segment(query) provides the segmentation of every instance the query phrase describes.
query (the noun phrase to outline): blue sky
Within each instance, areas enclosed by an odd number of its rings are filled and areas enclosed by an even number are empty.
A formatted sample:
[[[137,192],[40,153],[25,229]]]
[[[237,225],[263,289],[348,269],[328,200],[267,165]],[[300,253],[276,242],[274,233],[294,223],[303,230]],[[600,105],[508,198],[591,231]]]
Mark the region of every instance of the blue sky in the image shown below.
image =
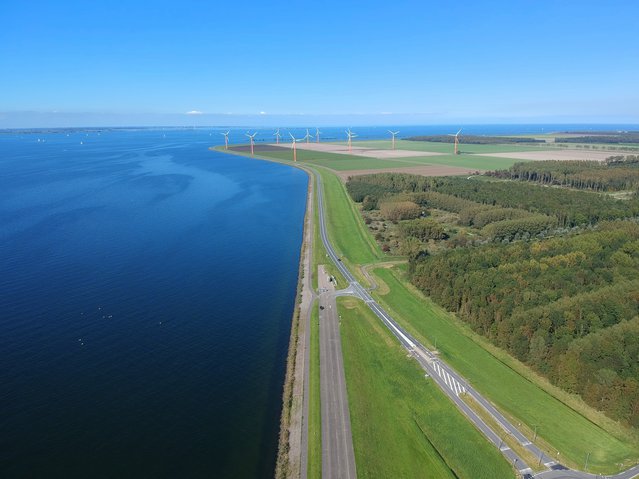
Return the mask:
[[[312,118],[315,124],[355,124],[344,119],[360,119],[360,124],[487,122],[593,122],[639,123],[639,37],[636,26],[639,4],[636,0],[618,1],[527,0],[434,2],[430,1],[356,2],[173,1],[58,1],[4,2],[0,19],[0,127],[120,124],[275,124]]]

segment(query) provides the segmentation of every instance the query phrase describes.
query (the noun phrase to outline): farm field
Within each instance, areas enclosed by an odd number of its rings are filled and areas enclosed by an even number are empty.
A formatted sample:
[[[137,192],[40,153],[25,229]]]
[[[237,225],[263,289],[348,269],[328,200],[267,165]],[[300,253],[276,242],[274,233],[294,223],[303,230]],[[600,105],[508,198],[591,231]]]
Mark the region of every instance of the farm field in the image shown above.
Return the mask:
[[[339,172],[345,172],[340,176],[345,177],[356,171],[364,171],[369,172],[375,170],[400,171],[411,171],[407,168],[415,168],[413,173],[431,176],[436,175],[464,175],[470,171],[485,170],[505,169],[522,160],[493,156],[481,156],[474,154],[465,154],[455,155],[449,154],[444,150],[435,155],[415,156],[409,156],[401,158],[379,158],[322,151],[305,150],[298,147],[297,154],[297,162],[317,166],[321,166]],[[287,162],[292,162],[293,154],[289,145],[277,147],[270,145],[255,145],[255,154],[264,158]],[[452,169],[443,171],[439,169],[431,174],[428,169],[420,168],[429,166],[448,167]],[[248,146],[244,145],[232,147],[231,151],[246,154]],[[438,146],[448,146],[443,144],[428,143]],[[495,146],[493,145],[474,145],[478,146]],[[403,142],[411,144],[420,142]]]
[[[343,298],[339,300],[342,342],[358,478],[392,477],[483,478],[489,479],[514,477],[514,472],[504,458],[480,434],[450,402],[433,382],[424,378],[423,371],[416,362],[408,358],[396,340],[364,304],[355,300]]]

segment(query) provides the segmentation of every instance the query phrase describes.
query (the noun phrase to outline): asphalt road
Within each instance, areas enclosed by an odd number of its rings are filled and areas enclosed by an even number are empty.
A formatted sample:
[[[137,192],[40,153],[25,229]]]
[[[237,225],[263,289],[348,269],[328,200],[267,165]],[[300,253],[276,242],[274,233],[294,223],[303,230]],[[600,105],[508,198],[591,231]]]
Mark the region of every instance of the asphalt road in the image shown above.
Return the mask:
[[[349,411],[339,328],[339,320],[333,284],[329,282],[327,275],[321,267],[318,276],[320,316],[319,327],[320,351],[320,383],[321,405],[322,445],[322,477],[326,479],[356,479],[356,471]]]
[[[341,260],[331,245],[326,231],[323,192],[320,176],[316,171],[320,235],[328,255],[349,284],[348,289],[337,294],[350,294],[364,301],[400,342],[415,358],[423,368],[428,377],[432,378],[452,401],[501,452],[513,465],[523,478],[564,479],[595,479],[604,476],[598,476],[579,471],[570,470],[546,455],[515,426],[508,421],[493,405],[469,385],[465,379],[399,326],[385,310],[375,301],[367,290],[361,286]],[[506,436],[510,436],[535,457],[539,464],[543,464],[548,470],[533,476],[532,469],[510,448],[503,443]],[[460,398],[461,394],[469,395],[489,413],[499,426],[500,430],[494,431]],[[618,479],[630,479],[639,475],[639,465],[616,475],[606,477]],[[323,452],[325,447],[323,428],[322,432]],[[351,476],[336,475],[323,477],[349,477]],[[332,308],[336,308],[333,301]],[[324,395],[321,402],[324,404]],[[324,428],[324,419],[321,426]]]

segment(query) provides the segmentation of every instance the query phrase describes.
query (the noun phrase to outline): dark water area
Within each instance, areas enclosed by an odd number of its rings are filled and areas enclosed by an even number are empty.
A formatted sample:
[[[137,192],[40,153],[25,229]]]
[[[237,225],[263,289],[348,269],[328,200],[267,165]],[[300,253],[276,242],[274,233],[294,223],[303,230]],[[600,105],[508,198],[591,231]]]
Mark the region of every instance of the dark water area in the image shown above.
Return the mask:
[[[293,168],[209,151],[207,147],[223,139],[218,133],[202,130],[143,130],[0,135],[0,478],[241,478],[272,477],[276,454],[283,381],[297,277],[307,185],[307,174]]]

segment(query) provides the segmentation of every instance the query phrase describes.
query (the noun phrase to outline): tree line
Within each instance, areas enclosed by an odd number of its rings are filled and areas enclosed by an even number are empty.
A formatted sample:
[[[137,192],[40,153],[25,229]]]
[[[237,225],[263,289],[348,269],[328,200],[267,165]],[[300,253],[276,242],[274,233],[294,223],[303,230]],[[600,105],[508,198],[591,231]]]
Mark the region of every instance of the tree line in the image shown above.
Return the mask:
[[[500,137],[473,135],[460,135],[459,137],[461,142],[468,144],[532,144],[547,143],[543,140],[527,137]],[[449,143],[454,143],[454,135],[422,135],[404,138],[409,141],[423,141]]]
[[[409,271],[414,284],[439,304],[456,313],[475,330],[549,378],[554,383],[569,391],[580,395],[591,405],[633,426],[639,426],[639,395],[628,397],[627,392],[638,392],[639,382],[639,336],[631,334],[637,333],[639,308],[639,225],[628,221],[603,223],[593,232],[531,242],[518,242],[506,246],[493,243],[473,248],[458,248],[434,256],[417,255],[411,258]],[[620,336],[625,339],[615,346],[613,340]],[[605,344],[605,353],[595,348]]]
[[[627,218],[639,215],[639,196],[635,195],[631,200],[620,200],[593,192],[572,190],[564,188],[541,187],[535,184],[519,182],[487,181],[455,177],[423,177],[416,175],[396,173],[381,173],[351,178],[347,183],[347,189],[354,201],[361,201],[366,196],[377,198],[402,192],[411,193],[431,193],[425,198],[430,198],[431,202],[439,204],[438,208],[457,212],[482,206],[497,206],[502,208],[520,210],[532,213],[556,217],[558,227],[571,227],[596,223],[600,221]],[[473,203],[465,203],[457,200],[467,200]],[[432,191],[441,195],[432,195]],[[444,206],[444,199],[449,206]]]
[[[639,143],[639,132],[635,131],[630,132],[602,132],[602,134],[596,134],[588,133],[581,136],[559,137],[554,138],[556,143],[588,143],[611,144]]]
[[[507,170],[500,170],[486,173],[490,176],[501,179],[509,179],[539,183],[545,185],[555,185],[581,189],[588,189],[598,191],[614,191],[639,189],[639,161],[635,155],[625,156],[611,156],[605,162],[591,161],[537,161],[516,163]]]

